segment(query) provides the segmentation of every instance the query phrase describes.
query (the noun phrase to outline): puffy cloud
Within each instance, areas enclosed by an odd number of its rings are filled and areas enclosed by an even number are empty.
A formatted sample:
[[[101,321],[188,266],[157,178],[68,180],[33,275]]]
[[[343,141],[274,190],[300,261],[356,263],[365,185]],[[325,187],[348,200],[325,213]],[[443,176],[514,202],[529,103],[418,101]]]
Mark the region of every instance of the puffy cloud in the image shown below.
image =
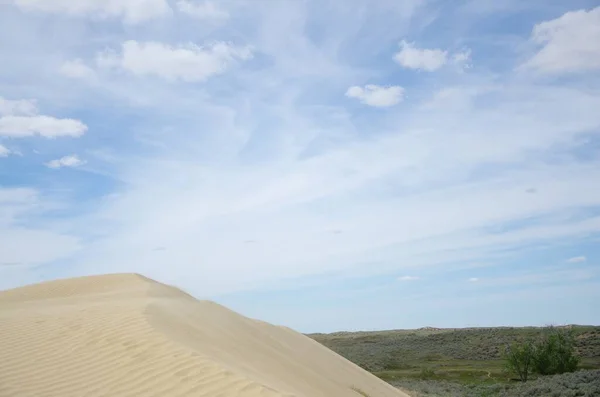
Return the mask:
[[[543,74],[556,74],[581,72],[600,69],[600,20],[600,7],[588,11],[583,10],[568,12],[558,18],[540,23],[534,26],[530,41],[543,47],[532,57],[519,68],[537,71]]]
[[[225,11],[221,9],[213,3],[209,1],[201,2],[203,3],[188,1],[190,0],[179,0],[176,4],[179,11],[192,17],[200,19],[225,19],[229,17],[229,14]]]
[[[440,49],[420,49],[415,47],[413,43],[402,40],[400,44],[401,50],[397,53],[393,57],[396,62],[405,68],[423,70],[431,72],[437,70],[446,64],[448,60],[448,52]]]
[[[8,100],[0,97],[0,136],[15,138],[19,138],[37,135],[48,138],[53,138],[65,136],[78,137],[84,134],[88,127],[79,120],[69,119],[63,119],[37,114],[38,110],[34,101],[28,100]]]
[[[49,116],[39,115],[35,116],[5,116],[0,118],[0,136],[19,138],[37,135],[47,138],[65,137],[67,136],[74,137],[78,137],[84,134],[88,127],[79,120],[71,119],[61,119]]]
[[[404,88],[397,86],[389,86],[367,85],[363,87],[355,86],[350,87],[346,92],[346,96],[359,99],[364,104],[375,107],[390,107],[400,102],[403,98],[404,92]]]
[[[15,0],[15,4],[24,11],[33,11],[60,14],[64,14],[74,16],[118,17],[123,18],[126,23],[137,23],[170,14],[171,10],[166,0],[56,0],[49,1],[45,0]]]
[[[401,50],[394,55],[393,59],[399,64],[405,68],[432,72],[437,70],[448,64],[453,64],[462,69],[466,69],[471,67],[471,49],[466,49],[450,54],[447,50],[437,49],[421,49],[416,47],[414,43],[410,43],[404,40],[400,42]]]
[[[82,160],[76,155],[68,155],[70,156],[65,156],[59,159],[52,160],[46,164],[47,167],[55,169],[66,167],[71,168],[77,167],[86,163]]]
[[[576,256],[578,257],[573,257],[568,259],[567,262],[570,263],[582,263],[587,261],[587,258],[584,256]]]
[[[120,68],[138,76],[157,76],[171,81],[180,80],[188,82],[201,82],[212,76],[223,73],[231,63],[237,60],[246,60],[252,57],[252,51],[247,47],[237,47],[224,42],[220,42],[204,47],[198,46],[192,43],[184,45],[172,46],[157,42],[148,42],[142,43],[131,40],[123,43],[122,52],[118,54],[108,51],[99,55],[98,64],[102,67]]]

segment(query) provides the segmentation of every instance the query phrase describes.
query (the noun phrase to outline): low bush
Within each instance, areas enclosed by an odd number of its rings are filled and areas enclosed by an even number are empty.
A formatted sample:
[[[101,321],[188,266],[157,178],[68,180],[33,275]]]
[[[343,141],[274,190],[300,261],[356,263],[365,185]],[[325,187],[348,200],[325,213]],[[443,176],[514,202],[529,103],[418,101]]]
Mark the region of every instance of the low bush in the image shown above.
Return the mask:
[[[600,370],[582,370],[577,372],[548,376],[543,376],[525,383],[521,382],[515,382],[499,384],[471,384],[467,385],[448,381],[413,379],[397,380],[390,382],[395,386],[405,391],[414,397],[547,397],[595,397],[600,396]]]
[[[561,329],[553,327],[548,327],[543,336],[534,346],[535,350],[534,361],[534,371],[539,374],[544,375],[560,374],[575,371],[580,361],[575,352],[575,338],[572,331],[568,329]]]
[[[573,333],[570,329],[566,329],[553,327],[548,327],[544,331],[539,339],[535,341],[530,339],[514,343],[505,349],[504,357],[506,361],[506,368],[509,372],[518,376],[521,381],[525,382],[531,373],[536,373],[542,375],[552,375],[576,371],[580,360],[576,354],[575,343],[575,337]]]
[[[524,341],[520,342],[515,342],[505,349],[506,370],[510,373],[516,374],[522,382],[526,382],[534,366],[535,354],[535,348],[533,342],[529,341]]]

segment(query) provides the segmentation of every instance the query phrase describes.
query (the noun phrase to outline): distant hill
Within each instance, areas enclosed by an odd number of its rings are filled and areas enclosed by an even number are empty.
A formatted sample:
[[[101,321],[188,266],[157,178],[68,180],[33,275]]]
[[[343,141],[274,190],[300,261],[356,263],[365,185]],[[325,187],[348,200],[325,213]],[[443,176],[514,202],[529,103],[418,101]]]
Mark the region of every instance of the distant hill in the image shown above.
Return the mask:
[[[409,330],[396,330],[365,332],[339,332],[328,334],[308,334],[314,339],[364,368],[374,372],[420,363],[424,361],[429,362],[453,360],[500,360],[502,347],[522,337],[534,337],[540,334],[542,327],[512,327],[480,328],[444,328],[424,327],[419,329]],[[583,366],[587,368],[600,368],[600,326],[566,325],[574,330],[578,341],[577,350],[583,360]]]

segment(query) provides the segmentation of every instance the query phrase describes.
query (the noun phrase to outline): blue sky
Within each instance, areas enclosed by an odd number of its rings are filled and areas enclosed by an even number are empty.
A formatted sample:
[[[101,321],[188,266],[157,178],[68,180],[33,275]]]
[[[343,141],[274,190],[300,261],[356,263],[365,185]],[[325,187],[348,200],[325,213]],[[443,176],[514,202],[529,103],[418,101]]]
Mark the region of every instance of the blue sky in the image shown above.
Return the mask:
[[[7,0],[0,2],[0,232],[0,289],[51,279],[100,273],[135,272],[180,287],[201,299],[213,299],[247,315],[307,332],[433,326],[541,325],[551,323],[600,323],[600,220],[600,8],[596,1],[508,1],[466,0],[345,1],[66,0]]]

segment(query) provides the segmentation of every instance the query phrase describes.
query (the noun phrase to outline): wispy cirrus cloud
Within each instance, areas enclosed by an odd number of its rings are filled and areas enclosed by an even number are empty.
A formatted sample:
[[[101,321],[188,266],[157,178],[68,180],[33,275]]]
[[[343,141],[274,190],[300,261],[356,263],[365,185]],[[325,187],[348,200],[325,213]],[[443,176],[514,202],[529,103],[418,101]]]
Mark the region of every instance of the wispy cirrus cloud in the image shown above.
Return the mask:
[[[400,281],[415,281],[420,279],[420,277],[416,276],[410,276],[406,275],[408,276],[404,276],[398,277],[399,282]]]
[[[96,75],[95,71],[84,62],[80,59],[73,59],[75,60],[65,61],[60,67],[59,72],[63,75],[70,78],[87,80],[94,79]]]
[[[192,17],[204,20],[221,20],[229,18],[228,12],[220,7],[212,1],[200,1],[178,0],[176,4],[179,11]]]
[[[13,0],[16,5],[24,11],[33,12],[42,12],[72,16],[113,17],[118,17],[122,18],[129,23],[138,23],[164,16],[170,14],[171,8],[166,0],[123,0],[117,1],[111,0],[107,1],[101,0],[79,0],[74,2],[67,0],[57,0],[50,2],[42,0]]]
[[[29,100],[11,100],[1,97],[0,98],[0,116],[13,115],[34,115],[38,112],[37,107],[35,101]]]
[[[0,182],[17,183],[37,191],[38,206],[63,202],[69,208],[43,214],[30,205],[19,206],[18,220],[2,223],[2,235],[17,235],[25,241],[35,235],[50,242],[63,241],[63,249],[30,259],[22,251],[11,253],[11,260],[40,263],[46,277],[125,271],[135,271],[209,297],[241,291],[295,288],[306,294],[311,285],[353,280],[355,288],[340,293],[356,297],[366,280],[380,277],[398,291],[427,284],[428,294],[438,291],[488,297],[484,287],[495,283],[520,288],[527,283],[510,281],[509,261],[543,272],[550,266],[547,258],[532,260],[527,256],[551,246],[560,263],[575,250],[593,258],[593,249],[580,246],[600,232],[600,191],[592,181],[600,179],[596,145],[600,128],[600,94],[589,69],[565,72],[567,79],[543,79],[513,70],[528,52],[534,58],[539,51],[528,32],[512,30],[511,24],[479,24],[479,14],[434,14],[425,2],[371,2],[354,0],[350,8],[347,2],[217,3],[229,17],[219,19],[203,1],[172,2],[174,13],[151,24],[124,27],[106,18],[126,19],[125,12],[73,12],[61,20],[60,40],[42,35],[43,22],[59,16],[49,11],[42,19],[13,7],[0,16],[0,33],[16,40],[1,51],[10,62],[0,65],[0,82],[7,116],[36,117],[43,113],[60,120],[80,121],[86,128],[80,139],[41,140],[38,132],[27,132],[16,148],[14,133],[0,137],[5,148],[20,150],[25,156],[1,158]],[[561,18],[575,7],[564,4],[541,12],[542,6],[503,12],[503,19],[516,14],[532,27]],[[58,166],[65,153],[79,153],[88,163],[77,172],[52,172],[38,159],[56,159]],[[426,279],[428,283],[400,284],[397,274]],[[385,295],[379,285],[368,285],[375,300]],[[479,282],[469,283],[474,263],[487,263],[476,270]],[[104,33],[82,27],[92,17]],[[564,278],[569,288],[587,278]],[[435,275],[456,272],[453,283]],[[455,15],[467,18],[453,31]],[[28,101],[17,98],[37,98],[34,109]],[[515,45],[496,45],[504,39]],[[217,19],[220,23],[197,23]]]
[[[15,266],[6,266],[0,265],[0,289],[9,288],[24,282],[31,282],[38,279],[38,275],[32,271],[30,267],[67,257],[77,251],[80,246],[77,238],[61,232],[45,225],[39,224],[34,226],[21,224],[22,218],[32,214],[39,214],[56,208],[57,204],[43,198],[39,191],[29,188],[11,188],[0,186],[0,238],[3,243],[0,247],[0,256],[2,263],[15,264]]]

